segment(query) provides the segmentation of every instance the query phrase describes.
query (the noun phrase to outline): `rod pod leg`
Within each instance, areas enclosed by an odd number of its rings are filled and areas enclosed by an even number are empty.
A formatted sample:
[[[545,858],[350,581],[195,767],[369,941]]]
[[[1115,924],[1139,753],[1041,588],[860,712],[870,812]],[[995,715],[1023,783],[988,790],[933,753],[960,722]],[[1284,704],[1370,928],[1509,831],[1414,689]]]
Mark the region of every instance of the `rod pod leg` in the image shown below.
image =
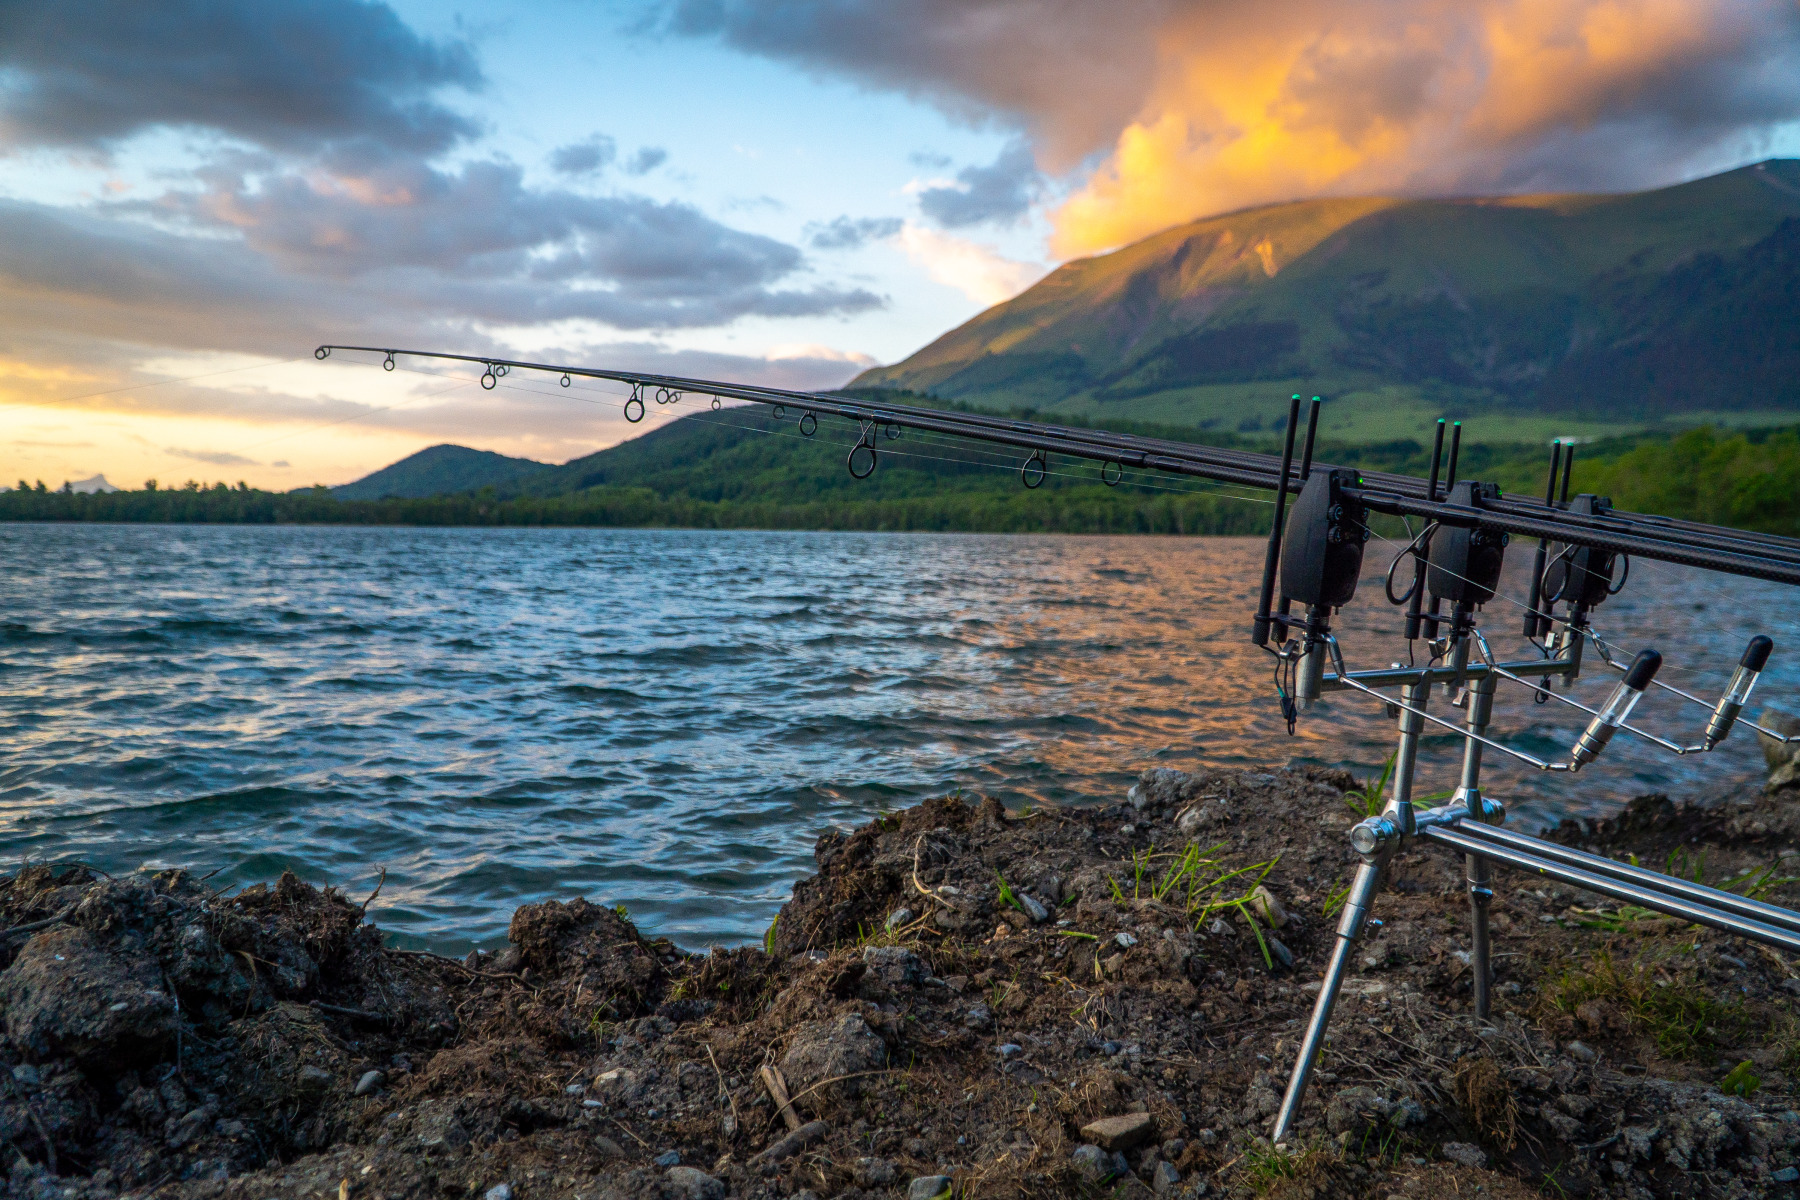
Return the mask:
[[[1365,925],[1382,870],[1381,865],[1365,862],[1359,865],[1347,895],[1331,958],[1303,1038],[1287,1089],[1272,1134],[1272,1141],[1279,1144],[1287,1139],[1297,1118],[1315,1064],[1319,1058],[1334,1006],[1349,966],[1350,957]]]
[[[1491,864],[1485,856],[1465,855],[1466,879],[1471,909],[1471,962],[1473,1002],[1477,1019],[1487,1020],[1491,1009],[1491,941],[1489,912],[1492,899]],[[1471,821],[1484,821],[1486,811],[1479,785],[1483,746],[1471,737],[1466,741],[1460,781],[1455,796],[1455,802],[1466,806]],[[1469,682],[1467,693],[1467,728],[1476,736],[1484,735],[1490,720],[1496,679],[1489,676]]]
[[[1304,1036],[1272,1134],[1272,1141],[1278,1145],[1288,1139],[1297,1118],[1314,1065],[1318,1060],[1330,1019],[1356,943],[1363,932],[1382,874],[1394,847],[1391,841],[1383,849],[1364,858],[1351,881],[1327,970]],[[1418,742],[1425,722],[1412,709],[1423,709],[1429,698],[1430,684],[1407,684],[1403,689],[1404,707],[1397,721],[1400,736],[1395,759],[1391,793],[1381,816],[1399,837],[1412,834],[1414,826],[1411,797]]]

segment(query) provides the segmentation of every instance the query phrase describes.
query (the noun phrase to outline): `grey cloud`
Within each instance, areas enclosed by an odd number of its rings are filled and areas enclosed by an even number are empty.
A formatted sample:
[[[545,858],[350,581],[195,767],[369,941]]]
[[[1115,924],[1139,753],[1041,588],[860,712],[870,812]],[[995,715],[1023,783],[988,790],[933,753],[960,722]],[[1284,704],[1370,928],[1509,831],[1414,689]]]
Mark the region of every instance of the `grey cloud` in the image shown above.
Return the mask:
[[[1200,6],[1190,0],[926,0],[900,5],[887,0],[678,0],[663,20],[663,28],[675,34],[718,39],[740,50],[844,75],[869,85],[921,98],[971,123],[997,122],[1029,130],[1052,168],[1065,169],[1106,146],[1140,107],[1155,66],[1159,30],[1170,15]]]
[[[173,447],[163,447],[164,452],[173,456],[217,466],[261,466],[257,461],[232,452],[191,450]]]
[[[854,250],[870,242],[883,240],[896,236],[904,226],[900,218],[855,218],[841,216],[825,224],[809,227],[809,245],[818,250]]]
[[[624,168],[627,173],[636,176],[642,176],[666,162],[669,156],[668,151],[661,147],[642,147],[625,164]]]
[[[551,156],[552,168],[561,173],[575,175],[593,173],[610,165],[616,159],[617,151],[615,140],[604,135],[596,134],[584,140],[558,148]]]
[[[528,188],[517,165],[477,160],[451,173],[408,162],[324,189],[295,174],[215,179],[210,193],[171,193],[159,201],[115,207],[211,234],[235,234],[245,247],[276,260],[292,273],[339,279],[415,309],[440,310],[451,305],[468,318],[520,323],[588,316],[623,329],[723,324],[743,315],[792,316],[864,311],[883,302],[865,289],[779,287],[805,267],[799,250],[783,242],[727,227],[685,204],[628,195],[594,197],[563,190]],[[208,242],[194,240],[195,252],[206,254]]]
[[[484,80],[468,45],[436,42],[414,33],[388,5],[367,0],[239,0],[228,4],[194,0],[20,0],[0,7],[0,137],[16,145],[104,146],[154,126],[210,129],[275,149],[312,151],[337,143],[363,143],[392,151],[435,153],[476,132],[476,123],[436,99],[442,89],[476,90]]]
[[[926,217],[947,228],[958,228],[991,221],[1004,223],[1015,221],[1027,213],[1042,181],[1030,148],[1025,142],[1014,142],[1005,148],[991,165],[965,168],[957,173],[958,186],[926,189],[918,197],[920,208]]]

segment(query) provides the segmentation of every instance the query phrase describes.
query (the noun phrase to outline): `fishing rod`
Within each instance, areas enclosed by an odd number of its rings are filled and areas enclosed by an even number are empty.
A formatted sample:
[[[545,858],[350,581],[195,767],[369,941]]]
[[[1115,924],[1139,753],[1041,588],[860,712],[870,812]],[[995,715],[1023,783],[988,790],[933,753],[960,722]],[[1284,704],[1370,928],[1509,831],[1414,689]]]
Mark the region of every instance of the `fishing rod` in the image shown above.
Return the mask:
[[[1276,456],[1109,432],[820,393],[752,386],[697,378],[441,352],[325,344],[314,352],[322,360],[335,351],[380,354],[385,367],[401,356],[481,365],[481,385],[491,390],[507,371],[528,370],[570,379],[589,378],[628,384],[633,392],[623,403],[628,419],[642,420],[645,388],[676,394],[693,393],[760,404],[780,412],[791,406],[806,416],[833,415],[859,424],[860,434],[846,461],[851,474],[864,479],[879,463],[879,436],[892,440],[904,428],[1026,450],[1019,472],[1029,487],[1043,481],[1050,453],[1099,463],[1103,481],[1115,485],[1127,468],[1292,493],[1305,485],[1290,469],[1281,473]],[[1786,583],[1800,583],[1800,542],[1791,547],[1735,544],[1736,531],[1709,526],[1687,529],[1632,520],[1629,515],[1528,508],[1504,502],[1497,489],[1477,495],[1471,505],[1451,506],[1426,494],[1424,482],[1407,476],[1356,473],[1340,487],[1346,497],[1376,512],[1455,525],[1481,524],[1508,533],[1556,540],[1564,544]],[[1292,420],[1286,428],[1289,443],[1297,432]]]
[[[1775,648],[1766,635],[1752,637],[1722,694],[1713,702],[1657,680],[1663,655],[1646,646],[1628,660],[1590,624],[1592,612],[1625,589],[1634,557],[1789,584],[1800,584],[1800,540],[1616,510],[1605,496],[1571,493],[1575,446],[1555,442],[1543,498],[1513,496],[1461,472],[1461,423],[1437,424],[1428,479],[1314,463],[1321,400],[1312,398],[1300,442],[1301,396],[1291,396],[1280,456],[852,397],[646,373],[379,347],[320,346],[319,360],[336,350],[380,354],[388,371],[400,355],[480,365],[485,389],[514,369],[617,382],[631,388],[622,406],[629,422],[645,419],[645,391],[665,405],[692,393],[765,405],[778,420],[795,407],[803,437],[816,433],[820,415],[839,417],[859,426],[845,466],[858,479],[876,470],[882,444],[906,429],[1027,451],[1018,473],[1026,488],[1044,483],[1051,453],[1099,464],[1102,482],[1117,485],[1128,468],[1274,491],[1274,511],[1250,636],[1275,662],[1275,690],[1289,730],[1327,694],[1342,692],[1379,703],[1398,727],[1391,788],[1380,812],[1351,826],[1348,841],[1357,858],[1326,970],[1270,1137],[1283,1145],[1295,1127],[1336,1003],[1389,865],[1411,848],[1428,845],[1462,855],[1470,913],[1470,990],[1477,1019],[1490,1017],[1493,968],[1490,921],[1493,868],[1515,869],[1790,952],[1800,953],[1800,912],[1500,829],[1506,808],[1480,788],[1485,752],[1498,752],[1541,772],[1572,776],[1597,760],[1621,734],[1656,751],[1685,756],[1714,752],[1739,725],[1778,742],[1794,741],[1741,715]],[[1357,596],[1373,513],[1425,520],[1387,569],[1383,595],[1401,611],[1409,649],[1422,636],[1431,657],[1426,664],[1352,670],[1332,629],[1333,618]],[[1500,684],[1528,689],[1540,703],[1554,698],[1589,718],[1563,757],[1547,758],[1512,746],[1489,730]],[[1506,549],[1513,534],[1536,539],[1527,599],[1521,631],[1536,656],[1508,661],[1495,654],[1479,625],[1484,606],[1498,596]],[[1462,737],[1461,777],[1450,804],[1425,810],[1412,799],[1422,736],[1428,724]],[[1653,686],[1711,712],[1697,740],[1665,736],[1630,720],[1639,701]],[[1598,708],[1564,694],[1579,680],[1587,646],[1618,679]],[[1463,716],[1457,721],[1428,711],[1440,687]],[[1411,559],[1411,583],[1396,595],[1393,581]]]

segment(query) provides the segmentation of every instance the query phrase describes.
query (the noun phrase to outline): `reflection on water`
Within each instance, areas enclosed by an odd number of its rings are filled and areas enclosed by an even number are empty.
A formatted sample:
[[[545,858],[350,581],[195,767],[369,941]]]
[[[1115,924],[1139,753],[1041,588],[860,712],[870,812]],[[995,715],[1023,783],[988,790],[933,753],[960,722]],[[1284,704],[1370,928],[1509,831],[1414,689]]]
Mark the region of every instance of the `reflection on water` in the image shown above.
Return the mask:
[[[0,546],[12,568],[0,583],[0,844],[11,858],[79,858],[113,871],[157,863],[220,867],[219,884],[267,880],[284,868],[355,891],[389,869],[377,916],[406,941],[449,949],[495,941],[517,903],[578,893],[625,904],[649,926],[695,944],[756,938],[809,862],[815,834],[957,786],[1017,803],[1114,799],[1144,766],[1262,766],[1300,760],[1379,770],[1392,728],[1365,699],[1331,698],[1287,736],[1271,697],[1269,658],[1246,641],[1262,545],[1248,540],[645,531],[6,526]],[[1692,572],[1639,564],[1631,589],[1600,615],[1627,648],[1655,643],[1670,660],[1664,677],[1716,694],[1753,626],[1784,599],[1775,586],[1733,580],[1724,589]],[[1760,756],[1742,736],[1706,760],[1654,757],[1623,740],[1573,782],[1494,762],[1491,790],[1531,820],[1599,809],[1645,790],[1692,791],[1752,774]],[[1379,587],[1388,552],[1373,543],[1362,597],[1340,619],[1352,666],[1382,665],[1405,652]],[[1519,747],[1552,755],[1571,740],[1579,714],[1503,688],[1495,727]],[[1459,742],[1429,736],[1423,791],[1451,785]],[[1644,721],[1698,732],[1705,714],[1653,697],[1638,709]],[[1504,653],[1518,651],[1516,612],[1495,601],[1486,622]],[[1765,689],[1796,680],[1778,649]],[[1781,643],[1787,622],[1762,624]]]

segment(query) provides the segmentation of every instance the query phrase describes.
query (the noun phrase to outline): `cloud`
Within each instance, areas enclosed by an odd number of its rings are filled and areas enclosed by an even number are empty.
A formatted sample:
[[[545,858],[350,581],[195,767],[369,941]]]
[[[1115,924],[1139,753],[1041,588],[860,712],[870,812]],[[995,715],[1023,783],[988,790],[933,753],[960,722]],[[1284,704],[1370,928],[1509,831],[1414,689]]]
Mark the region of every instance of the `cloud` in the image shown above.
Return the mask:
[[[661,147],[642,147],[626,163],[624,168],[627,173],[634,176],[643,176],[668,160],[669,155],[667,150]]]
[[[335,144],[364,144],[419,153],[435,153],[474,133],[478,124],[436,99],[441,90],[477,91],[484,81],[471,49],[464,43],[432,41],[413,32],[388,5],[361,0],[172,0],[148,4],[134,0],[58,0],[0,5],[0,139],[13,144],[104,148],[151,127],[206,128],[275,149],[313,151]]]
[[[1080,254],[1112,246],[1192,218],[1238,207],[1317,195],[1616,189],[1665,183],[1756,158],[1800,112],[1800,7],[1787,0],[1383,0],[1113,0],[926,0],[904,7],[871,0],[681,0],[665,28],[922,98],[974,123],[1022,130],[1042,165],[1079,185],[1052,215],[1057,253]]]
[[[560,173],[574,175],[594,173],[607,167],[617,158],[617,148],[614,139],[600,134],[595,134],[584,140],[560,147],[551,156],[551,167]]]
[[[926,217],[947,228],[960,228],[987,222],[1006,223],[1017,221],[1028,212],[1042,179],[1029,146],[1021,140],[1009,144],[990,165],[965,168],[958,172],[956,185],[925,188],[917,195],[921,211]]]
[[[1041,278],[1048,270],[1040,264],[1025,263],[1005,258],[995,247],[931,229],[915,223],[907,223],[898,235],[900,245],[911,258],[922,266],[933,280],[957,289],[982,305],[992,305],[1011,298]]]
[[[808,227],[808,243],[816,250],[855,250],[871,242],[885,240],[897,236],[903,225],[901,218],[855,218],[840,216],[827,223]]]
[[[235,453],[218,451],[203,451],[169,447],[164,447],[163,452],[172,456],[217,466],[261,466],[257,461]]]

